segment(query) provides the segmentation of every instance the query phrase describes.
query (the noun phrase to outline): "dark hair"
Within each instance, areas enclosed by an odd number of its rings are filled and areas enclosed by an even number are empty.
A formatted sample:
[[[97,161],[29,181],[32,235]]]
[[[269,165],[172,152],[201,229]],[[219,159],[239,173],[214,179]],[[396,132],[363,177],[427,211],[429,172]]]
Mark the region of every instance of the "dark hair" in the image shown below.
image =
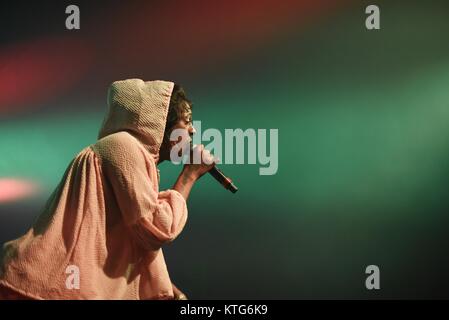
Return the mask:
[[[174,83],[174,86],[171,97],[169,105],[166,125],[165,127],[164,140],[169,141],[169,136],[174,125],[175,125],[180,121],[186,117],[184,116],[191,114],[192,102],[188,99],[184,90],[180,85]]]

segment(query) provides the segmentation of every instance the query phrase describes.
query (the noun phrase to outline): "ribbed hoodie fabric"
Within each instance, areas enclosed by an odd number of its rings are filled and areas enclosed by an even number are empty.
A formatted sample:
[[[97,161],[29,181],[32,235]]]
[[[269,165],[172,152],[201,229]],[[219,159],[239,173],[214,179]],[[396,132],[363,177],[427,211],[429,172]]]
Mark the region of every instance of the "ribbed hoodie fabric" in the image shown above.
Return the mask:
[[[4,244],[0,257],[0,284],[28,297],[37,299],[173,299],[172,285],[162,251],[163,245],[174,240],[184,228],[187,218],[187,205],[181,194],[174,190],[159,191],[159,173],[156,167],[165,127],[169,103],[174,84],[166,81],[143,81],[138,78],[115,82],[110,86],[108,94],[108,110],[99,133],[97,142],[86,147],[77,154],[68,166],[59,184],[50,197],[33,226],[22,237]]]

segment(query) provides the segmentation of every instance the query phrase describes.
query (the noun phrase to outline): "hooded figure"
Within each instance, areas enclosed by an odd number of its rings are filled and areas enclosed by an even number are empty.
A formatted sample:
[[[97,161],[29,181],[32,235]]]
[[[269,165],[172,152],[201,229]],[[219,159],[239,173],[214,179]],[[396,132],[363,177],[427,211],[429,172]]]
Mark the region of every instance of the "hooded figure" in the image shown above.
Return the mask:
[[[79,152],[68,166],[61,181],[48,200],[41,214],[31,229],[22,237],[4,244],[0,257],[0,284],[25,296],[36,299],[173,299],[174,294],[161,247],[176,238],[186,225],[187,209],[185,197],[175,189],[159,192],[159,173],[156,167],[164,134],[170,100],[174,84],[166,81],[143,81],[138,79],[113,82],[109,90],[108,97],[109,109],[98,136],[98,141]]]

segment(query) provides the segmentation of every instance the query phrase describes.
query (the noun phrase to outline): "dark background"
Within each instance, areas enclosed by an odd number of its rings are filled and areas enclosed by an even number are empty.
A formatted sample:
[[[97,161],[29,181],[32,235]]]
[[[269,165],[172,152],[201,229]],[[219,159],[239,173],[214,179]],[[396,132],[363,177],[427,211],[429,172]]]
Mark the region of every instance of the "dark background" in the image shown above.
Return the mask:
[[[443,1],[238,1],[103,1],[47,2],[1,1],[0,10],[0,243],[18,237],[29,228],[73,157],[85,146],[94,143],[106,109],[106,90],[111,81],[133,77],[172,80],[183,85],[194,103],[194,119],[202,121],[203,128],[279,128],[279,170],[275,176],[259,176],[259,165],[223,165],[223,169],[241,189],[234,195],[222,189],[209,177],[203,178],[195,187],[189,202],[189,221],[181,236],[164,250],[172,280],[193,299],[243,298],[288,299],[317,298],[449,298],[448,266],[449,90],[449,3]],[[81,30],[65,30],[65,6],[76,3],[81,9]],[[377,3],[381,12],[381,30],[369,31],[365,28],[365,6]],[[365,288],[365,267],[372,264],[379,266],[381,289],[370,291]],[[170,164],[161,164],[161,188],[170,188],[180,168]]]

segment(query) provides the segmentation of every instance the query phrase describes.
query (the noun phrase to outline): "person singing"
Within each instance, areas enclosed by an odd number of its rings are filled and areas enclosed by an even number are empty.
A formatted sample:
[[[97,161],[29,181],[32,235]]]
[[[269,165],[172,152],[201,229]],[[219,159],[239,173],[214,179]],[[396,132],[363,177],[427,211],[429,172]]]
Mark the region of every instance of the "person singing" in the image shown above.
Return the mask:
[[[186,299],[186,297],[171,281],[161,247],[177,238],[186,224],[188,213],[186,201],[195,182],[213,167],[215,159],[203,146],[193,149],[203,161],[198,164],[185,164],[172,189],[160,191],[158,163],[169,159],[172,148],[178,143],[185,144],[190,143],[190,137],[193,133],[191,103],[180,86],[168,81],[144,81],[137,78],[113,82],[108,91],[108,111],[105,117],[96,142],[80,151],[69,164],[59,184],[51,195],[33,226],[21,238],[5,243],[0,253],[0,299]],[[185,129],[188,135],[180,141],[170,141],[170,133],[175,129]]]

